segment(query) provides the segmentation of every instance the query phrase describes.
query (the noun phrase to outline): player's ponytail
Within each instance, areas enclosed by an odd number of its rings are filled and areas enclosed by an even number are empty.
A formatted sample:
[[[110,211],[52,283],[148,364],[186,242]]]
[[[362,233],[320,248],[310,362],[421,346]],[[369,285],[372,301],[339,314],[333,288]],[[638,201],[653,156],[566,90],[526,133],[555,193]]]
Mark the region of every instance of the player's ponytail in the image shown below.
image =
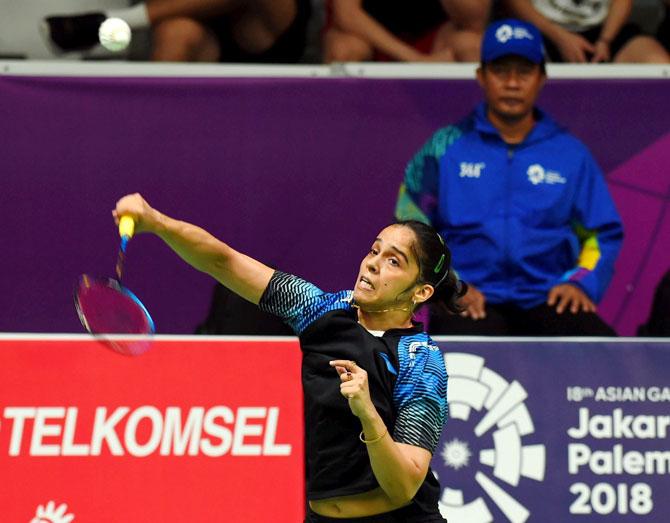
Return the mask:
[[[458,303],[459,298],[463,296],[467,290],[467,285],[458,279],[451,265],[451,252],[442,238],[431,226],[415,220],[399,221],[398,225],[410,228],[416,237],[416,257],[419,261],[420,274],[418,279],[434,287],[434,293],[427,303],[439,303],[451,313],[458,313],[462,310]]]

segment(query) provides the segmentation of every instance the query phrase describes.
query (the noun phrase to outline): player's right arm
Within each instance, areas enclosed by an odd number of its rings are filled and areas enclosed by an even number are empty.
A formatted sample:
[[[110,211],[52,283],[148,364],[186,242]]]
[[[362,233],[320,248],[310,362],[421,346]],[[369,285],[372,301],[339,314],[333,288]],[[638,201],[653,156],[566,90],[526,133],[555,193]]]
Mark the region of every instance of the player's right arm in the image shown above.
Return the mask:
[[[198,226],[171,218],[155,209],[138,193],[122,197],[117,203],[113,215],[117,223],[121,215],[131,215],[136,223],[135,228],[136,232],[148,232],[159,236],[172,250],[193,267],[212,276],[226,287],[254,304],[258,304],[274,272],[272,268],[235,250]]]

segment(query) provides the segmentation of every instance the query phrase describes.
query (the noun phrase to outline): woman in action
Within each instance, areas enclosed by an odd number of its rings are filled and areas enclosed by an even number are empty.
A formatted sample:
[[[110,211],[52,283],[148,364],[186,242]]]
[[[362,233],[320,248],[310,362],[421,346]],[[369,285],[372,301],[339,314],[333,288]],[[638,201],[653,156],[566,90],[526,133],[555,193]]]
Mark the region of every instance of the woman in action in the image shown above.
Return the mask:
[[[119,199],[113,214],[116,221],[125,214],[134,217],[137,232],[153,232],[191,266],[208,274],[239,295],[265,310],[283,318],[298,335],[303,353],[302,376],[305,407],[305,440],[308,511],[306,522],[315,523],[345,520],[364,523],[423,523],[444,521],[438,511],[439,485],[429,466],[447,416],[447,376],[441,351],[412,319],[413,310],[425,302],[438,299],[456,313],[456,301],[462,294],[461,284],[450,269],[451,254],[439,235],[427,225],[413,221],[390,225],[381,231],[361,263],[353,291],[327,293],[299,278],[273,269],[231,248],[199,227],[167,217],[150,206],[138,193]]]

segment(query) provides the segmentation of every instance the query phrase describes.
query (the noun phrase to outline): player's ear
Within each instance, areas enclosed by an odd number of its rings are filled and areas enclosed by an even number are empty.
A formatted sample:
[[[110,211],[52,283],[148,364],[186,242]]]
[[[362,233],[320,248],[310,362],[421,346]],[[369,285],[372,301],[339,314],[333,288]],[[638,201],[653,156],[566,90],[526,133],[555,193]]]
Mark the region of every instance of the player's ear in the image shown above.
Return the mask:
[[[417,305],[425,302],[431,298],[434,293],[434,289],[433,286],[425,283],[418,285],[415,290],[413,296],[413,302]]]

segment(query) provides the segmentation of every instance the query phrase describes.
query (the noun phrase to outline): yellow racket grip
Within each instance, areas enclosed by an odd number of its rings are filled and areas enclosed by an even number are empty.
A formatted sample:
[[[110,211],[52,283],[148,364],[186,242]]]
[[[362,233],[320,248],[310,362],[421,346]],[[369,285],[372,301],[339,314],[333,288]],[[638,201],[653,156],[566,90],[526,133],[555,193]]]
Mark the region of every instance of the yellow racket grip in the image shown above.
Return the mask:
[[[135,222],[131,216],[125,215],[120,218],[119,223],[119,233],[122,238],[126,238],[130,239],[134,236]]]

